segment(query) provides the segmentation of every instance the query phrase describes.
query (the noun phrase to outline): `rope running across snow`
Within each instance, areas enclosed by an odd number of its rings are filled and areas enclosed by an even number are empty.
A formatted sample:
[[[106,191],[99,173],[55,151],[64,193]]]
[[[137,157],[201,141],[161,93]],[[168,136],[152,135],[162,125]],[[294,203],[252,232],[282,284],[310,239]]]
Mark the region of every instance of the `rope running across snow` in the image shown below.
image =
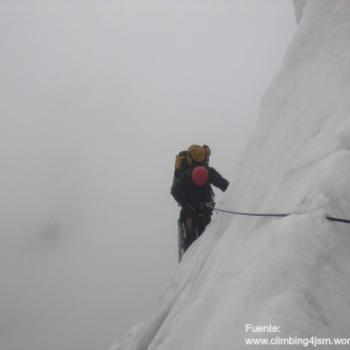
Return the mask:
[[[214,210],[218,212],[221,212],[231,214],[244,216],[265,217],[277,217],[281,218],[290,216],[296,214],[288,213],[259,213],[241,212],[231,211],[223,209],[217,208],[215,206]],[[330,221],[350,224],[350,220],[346,219],[338,218],[329,216],[325,216],[326,219]]]

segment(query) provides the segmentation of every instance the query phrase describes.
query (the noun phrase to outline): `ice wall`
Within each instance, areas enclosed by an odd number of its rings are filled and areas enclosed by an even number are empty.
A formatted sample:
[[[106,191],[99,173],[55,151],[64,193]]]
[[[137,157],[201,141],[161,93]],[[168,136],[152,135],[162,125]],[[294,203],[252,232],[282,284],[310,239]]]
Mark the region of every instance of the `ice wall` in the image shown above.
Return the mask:
[[[241,161],[241,169],[222,204],[227,209],[261,212],[291,212],[296,214],[283,219],[249,218],[220,214],[212,225],[186,255],[176,275],[163,291],[158,303],[149,315],[112,349],[125,350],[194,350],[229,350],[246,348],[246,338],[257,336],[245,330],[246,323],[265,325],[273,324],[280,327],[279,337],[348,337],[350,326],[350,225],[330,222],[324,219],[324,215],[350,217],[350,2],[346,0],[309,0],[305,2],[299,26],[279,72],[262,100],[260,119],[249,146]],[[337,349],[337,346],[323,346],[324,349]],[[284,345],[284,349],[295,349],[293,345]],[[277,335],[268,333],[266,337],[270,339]],[[268,344],[265,349],[276,349]]]

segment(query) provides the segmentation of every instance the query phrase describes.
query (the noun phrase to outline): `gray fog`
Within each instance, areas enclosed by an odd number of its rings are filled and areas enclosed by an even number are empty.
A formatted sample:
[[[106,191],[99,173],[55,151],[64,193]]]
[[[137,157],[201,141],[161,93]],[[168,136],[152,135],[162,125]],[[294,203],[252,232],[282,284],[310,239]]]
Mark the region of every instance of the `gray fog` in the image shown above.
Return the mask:
[[[12,1],[0,1],[0,122],[1,156],[0,311],[0,348],[6,350],[105,350],[150,311],[166,281],[173,275],[177,265],[177,226],[178,207],[169,194],[176,153],[193,143],[208,144],[212,149],[211,164],[233,183],[239,157],[243,151],[258,115],[260,98],[277,71],[289,41],[296,27],[292,3],[288,0],[233,0],[53,1]]]

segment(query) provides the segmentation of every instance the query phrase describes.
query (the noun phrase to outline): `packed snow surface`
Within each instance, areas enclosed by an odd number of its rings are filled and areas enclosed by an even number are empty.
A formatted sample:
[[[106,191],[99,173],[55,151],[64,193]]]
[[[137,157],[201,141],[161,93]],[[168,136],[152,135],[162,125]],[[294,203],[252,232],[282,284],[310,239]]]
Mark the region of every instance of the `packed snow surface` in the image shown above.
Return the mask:
[[[296,214],[280,219],[241,217],[223,213],[216,216],[211,225],[199,240],[188,250],[176,274],[162,292],[162,296],[149,315],[111,349],[116,350],[228,350],[245,348],[245,338],[262,336],[245,330],[247,324],[280,326],[279,334],[264,333],[264,337],[350,337],[350,225],[326,221],[323,215],[350,218],[350,0],[308,0],[305,4],[298,28],[278,74],[262,100],[260,119],[249,146],[241,161],[241,171],[233,180],[225,200],[219,206],[229,209],[267,213],[272,212],[291,212]],[[323,346],[324,349],[346,348],[343,346]],[[294,345],[284,345],[283,349],[295,349]],[[264,346],[265,349],[276,349],[276,346]]]

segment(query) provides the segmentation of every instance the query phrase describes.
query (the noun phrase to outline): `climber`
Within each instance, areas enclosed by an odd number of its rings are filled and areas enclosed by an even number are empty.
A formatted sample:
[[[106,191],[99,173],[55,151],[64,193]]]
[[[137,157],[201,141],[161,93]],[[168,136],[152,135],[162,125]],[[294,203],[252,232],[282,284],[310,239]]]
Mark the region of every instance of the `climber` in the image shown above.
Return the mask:
[[[224,178],[213,168],[209,166],[209,162],[210,150],[208,146],[191,145],[187,151],[180,152],[176,159],[175,172],[171,193],[181,207],[179,225],[184,221],[187,216],[194,216],[196,222],[197,230],[196,237],[187,237],[183,243],[183,252],[189,247],[191,243],[203,233],[206,227],[210,223],[214,205],[214,194],[211,184],[225,192],[230,183]]]

